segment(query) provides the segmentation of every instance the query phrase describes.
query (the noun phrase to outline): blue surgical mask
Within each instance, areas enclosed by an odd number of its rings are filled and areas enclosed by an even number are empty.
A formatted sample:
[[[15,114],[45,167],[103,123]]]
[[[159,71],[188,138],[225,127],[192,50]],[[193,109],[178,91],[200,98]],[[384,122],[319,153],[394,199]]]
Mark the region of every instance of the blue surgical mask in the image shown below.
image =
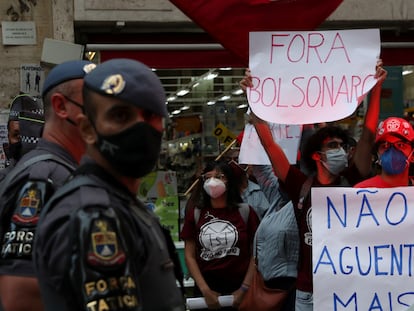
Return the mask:
[[[329,172],[334,175],[338,175],[347,167],[348,163],[348,159],[347,154],[343,148],[336,148],[338,149],[334,149],[328,150],[324,152],[326,156],[326,162],[322,160],[322,163]]]
[[[382,168],[387,175],[397,175],[403,173],[406,168],[407,168],[408,164],[408,159],[404,154],[404,153],[399,150],[395,149],[392,145],[390,148],[383,153],[380,157],[380,164]]]

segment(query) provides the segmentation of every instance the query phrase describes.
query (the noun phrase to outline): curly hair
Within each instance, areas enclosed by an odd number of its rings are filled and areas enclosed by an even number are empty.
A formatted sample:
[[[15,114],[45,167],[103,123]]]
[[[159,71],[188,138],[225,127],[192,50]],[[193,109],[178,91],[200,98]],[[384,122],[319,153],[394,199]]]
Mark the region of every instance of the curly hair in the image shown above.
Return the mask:
[[[316,173],[317,167],[315,162],[316,161],[312,159],[312,155],[316,152],[321,151],[324,141],[328,138],[338,138],[342,140],[344,144],[348,144],[348,135],[346,131],[340,127],[332,125],[328,125],[328,126],[321,128],[315,132],[312,136],[310,136],[305,144],[302,156],[304,163],[309,171],[312,173]]]

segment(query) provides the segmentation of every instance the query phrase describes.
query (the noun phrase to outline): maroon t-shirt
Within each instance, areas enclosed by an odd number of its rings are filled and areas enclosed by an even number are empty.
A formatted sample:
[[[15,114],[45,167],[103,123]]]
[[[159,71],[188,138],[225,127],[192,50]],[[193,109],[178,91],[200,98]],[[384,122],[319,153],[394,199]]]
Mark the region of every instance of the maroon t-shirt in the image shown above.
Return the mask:
[[[194,220],[194,208],[187,211],[183,227],[181,233],[181,239],[186,240],[195,240],[196,244],[196,256],[199,267],[202,274],[211,289],[216,290],[218,285],[221,288],[229,288],[234,287],[234,290],[240,287],[248,268],[252,253],[251,247],[259,221],[254,209],[250,208],[247,224],[237,209],[233,210],[224,209],[204,208],[200,210],[200,215],[197,225]]]
[[[298,209],[298,203],[302,186],[308,178],[306,175],[294,166],[290,166],[286,179],[284,183],[280,181],[280,188],[287,193],[295,208],[295,212],[298,225],[300,241],[300,251],[297,284],[297,288],[302,291],[311,292],[313,291],[312,271],[312,229],[311,224],[312,218],[311,211],[312,213],[311,203],[310,190],[303,203],[302,209]],[[327,185],[321,185],[317,179],[318,178],[313,178],[311,187],[328,187],[349,186],[362,179],[355,166],[352,166],[345,170],[343,176],[338,178],[334,183]],[[347,185],[343,183],[347,181]]]

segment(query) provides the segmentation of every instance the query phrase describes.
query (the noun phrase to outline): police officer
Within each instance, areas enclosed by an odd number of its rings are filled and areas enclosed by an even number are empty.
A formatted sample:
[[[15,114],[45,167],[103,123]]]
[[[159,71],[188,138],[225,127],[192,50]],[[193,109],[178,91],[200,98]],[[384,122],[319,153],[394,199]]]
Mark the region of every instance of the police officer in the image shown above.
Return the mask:
[[[41,103],[28,94],[20,94],[13,99],[10,108],[9,116],[7,124],[8,136],[8,142],[3,144],[3,148],[6,158],[5,167],[13,166],[21,157],[25,153],[34,148],[40,136],[43,123],[43,108]]]
[[[35,264],[46,309],[51,311],[106,310],[184,310],[182,295],[176,284],[173,264],[167,250],[166,241],[157,218],[136,197],[140,178],[149,173],[154,167],[159,156],[163,127],[162,118],[167,116],[164,90],[157,76],[145,65],[137,61],[125,59],[113,59],[103,63],[85,77],[84,92],[84,115],[80,122],[81,134],[87,145],[86,155],[71,180],[53,196],[41,215],[35,249]]]
[[[0,185],[0,280],[0,298],[5,311],[43,310],[38,283],[35,277],[32,256],[35,233],[40,211],[54,190],[61,186],[78,164],[85,147],[75,123],[81,113],[83,77],[95,65],[85,61],[69,61],[53,68],[46,78],[42,92],[45,115],[45,123],[42,137],[34,149],[23,156],[16,165],[8,174]]]

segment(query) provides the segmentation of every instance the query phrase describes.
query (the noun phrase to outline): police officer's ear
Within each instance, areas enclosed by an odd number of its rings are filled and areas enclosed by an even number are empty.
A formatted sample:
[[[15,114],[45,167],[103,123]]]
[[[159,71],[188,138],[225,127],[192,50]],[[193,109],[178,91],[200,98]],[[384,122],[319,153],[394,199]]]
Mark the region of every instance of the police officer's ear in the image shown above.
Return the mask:
[[[83,114],[82,114],[78,116],[78,121],[80,133],[82,138],[86,144],[91,145],[95,144],[95,143],[97,139],[96,133],[94,128],[88,117]]]
[[[66,101],[63,95],[59,93],[53,93],[51,97],[51,105],[53,109],[53,110],[58,117],[62,119],[67,119],[69,115],[68,111],[65,104],[67,102]]]

